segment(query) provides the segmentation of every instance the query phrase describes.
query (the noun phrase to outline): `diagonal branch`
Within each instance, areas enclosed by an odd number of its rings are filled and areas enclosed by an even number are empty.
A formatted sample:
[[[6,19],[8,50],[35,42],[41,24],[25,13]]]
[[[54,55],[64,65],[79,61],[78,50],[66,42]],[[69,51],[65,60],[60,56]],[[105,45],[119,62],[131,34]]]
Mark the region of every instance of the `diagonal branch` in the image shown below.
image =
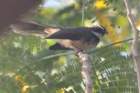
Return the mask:
[[[137,30],[133,16],[131,12],[131,8],[128,4],[128,0],[124,0],[125,5],[127,12],[127,16],[130,24],[132,28],[133,34],[133,39],[134,37],[132,44],[132,54],[133,60],[135,63],[137,76],[138,84],[138,89],[139,93],[140,93],[140,59],[139,48],[138,50],[139,46],[139,31]]]

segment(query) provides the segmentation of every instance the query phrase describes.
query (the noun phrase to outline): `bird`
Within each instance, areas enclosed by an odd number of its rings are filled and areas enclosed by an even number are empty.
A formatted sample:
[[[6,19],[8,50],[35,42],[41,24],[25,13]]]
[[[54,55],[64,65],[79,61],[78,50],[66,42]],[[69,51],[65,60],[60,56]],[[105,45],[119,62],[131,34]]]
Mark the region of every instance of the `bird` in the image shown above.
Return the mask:
[[[48,48],[52,50],[71,50],[80,51],[84,51],[91,48],[96,48],[96,47],[99,42],[101,37],[102,37],[107,33],[106,29],[102,26],[86,27],[81,27],[67,28],[57,27],[47,26],[43,26],[34,22],[25,22],[21,21],[14,24],[12,24],[11,27],[14,32],[24,34],[29,34],[29,33],[33,35],[40,36],[46,39],[55,39],[57,43],[56,43]]]

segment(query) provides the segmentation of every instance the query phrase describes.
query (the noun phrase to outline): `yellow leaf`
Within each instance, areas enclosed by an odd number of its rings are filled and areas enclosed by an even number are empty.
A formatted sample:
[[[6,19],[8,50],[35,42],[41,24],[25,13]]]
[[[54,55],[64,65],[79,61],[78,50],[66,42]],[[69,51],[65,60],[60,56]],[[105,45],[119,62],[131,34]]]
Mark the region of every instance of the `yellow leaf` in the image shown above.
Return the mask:
[[[96,0],[95,5],[96,8],[99,9],[103,9],[107,8],[107,4],[105,0]]]
[[[29,93],[29,90],[30,86],[26,83],[21,75],[17,75],[16,74],[15,79],[17,81],[19,88],[20,86],[21,93]]]
[[[24,81],[23,77],[20,75],[16,75],[15,78],[16,81],[22,86],[26,84]]]
[[[128,25],[128,21],[127,17],[123,16],[118,16],[117,20],[116,21],[117,25],[120,25],[118,26],[124,27]]]
[[[136,27],[140,32],[140,19],[138,19],[138,21],[136,23]]]
[[[59,56],[58,62],[60,65],[64,65],[65,64],[67,59],[66,58],[65,56],[61,56],[60,58]]]
[[[22,80],[22,76],[20,75],[16,75],[15,78],[16,81],[21,81]]]
[[[58,90],[57,91],[56,93],[65,93],[64,88],[62,88]]]
[[[21,93],[29,93],[30,86],[28,85],[26,85],[22,87]]]
[[[111,42],[117,42],[122,40],[123,39],[119,36],[118,32],[117,34],[114,28],[111,24],[112,24],[108,17],[104,15],[102,15],[98,13],[96,14],[100,23],[103,27],[105,27],[108,32],[107,37]],[[118,46],[120,46],[120,44],[115,45]]]

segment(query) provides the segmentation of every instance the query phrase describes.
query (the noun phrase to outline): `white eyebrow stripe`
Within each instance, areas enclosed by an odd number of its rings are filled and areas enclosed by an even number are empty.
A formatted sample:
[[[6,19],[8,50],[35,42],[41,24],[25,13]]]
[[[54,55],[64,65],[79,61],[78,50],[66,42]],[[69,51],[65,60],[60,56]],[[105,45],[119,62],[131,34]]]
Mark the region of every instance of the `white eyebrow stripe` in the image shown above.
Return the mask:
[[[102,29],[103,30],[104,30],[106,29],[102,26],[96,26]]]

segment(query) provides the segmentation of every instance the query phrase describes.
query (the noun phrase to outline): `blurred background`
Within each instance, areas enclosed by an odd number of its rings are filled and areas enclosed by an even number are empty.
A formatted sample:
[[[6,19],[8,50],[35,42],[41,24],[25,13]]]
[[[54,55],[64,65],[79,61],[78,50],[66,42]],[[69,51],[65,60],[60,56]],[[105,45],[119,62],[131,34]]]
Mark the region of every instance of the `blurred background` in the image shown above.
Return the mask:
[[[132,38],[131,28],[128,22],[124,5],[123,0],[43,0],[41,4],[22,17],[23,20],[34,21],[42,25],[46,25],[60,27],[79,27],[83,26],[87,27],[91,27],[97,24],[104,26],[108,30],[108,35],[102,38],[96,49],[90,49],[89,53],[93,61],[92,63],[93,67],[93,75],[92,77],[93,81],[94,93],[138,93],[137,89],[137,85],[136,74],[134,64],[131,57],[130,47]],[[84,93],[84,83],[81,78],[80,65],[78,59],[73,51],[56,51],[48,50],[48,47],[56,43],[54,40],[48,40],[33,36],[25,36],[17,34],[10,32],[6,33],[8,34],[1,35],[0,40],[0,93]],[[136,21],[137,29],[140,29],[140,0],[130,0],[129,4],[132,8],[132,13]]]

